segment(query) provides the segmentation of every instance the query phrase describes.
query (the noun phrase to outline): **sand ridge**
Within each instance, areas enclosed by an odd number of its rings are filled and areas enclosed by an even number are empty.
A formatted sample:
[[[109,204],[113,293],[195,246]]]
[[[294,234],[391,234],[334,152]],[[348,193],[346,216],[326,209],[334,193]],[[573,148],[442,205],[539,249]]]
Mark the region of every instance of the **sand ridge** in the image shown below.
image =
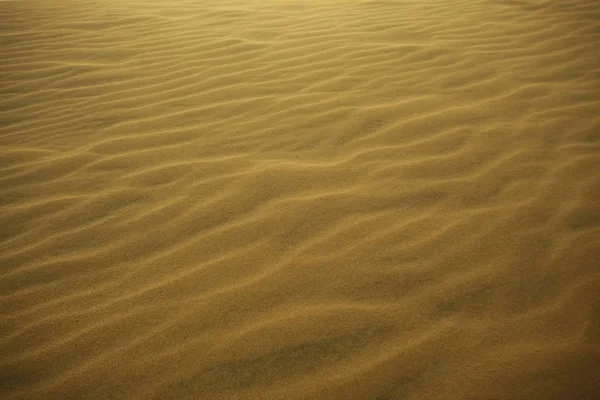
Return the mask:
[[[0,1],[0,331],[0,398],[13,399],[593,399],[599,388],[596,371],[600,370],[600,82],[600,7],[591,0],[337,0],[17,1]]]

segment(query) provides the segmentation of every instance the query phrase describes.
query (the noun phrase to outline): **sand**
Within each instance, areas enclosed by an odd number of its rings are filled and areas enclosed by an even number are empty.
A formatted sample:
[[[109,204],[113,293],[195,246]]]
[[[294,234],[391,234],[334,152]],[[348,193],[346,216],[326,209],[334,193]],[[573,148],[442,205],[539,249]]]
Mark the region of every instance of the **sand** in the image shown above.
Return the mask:
[[[594,0],[193,0],[53,0],[0,0],[0,398],[7,399],[416,399],[464,400],[596,399],[600,382],[600,4]]]

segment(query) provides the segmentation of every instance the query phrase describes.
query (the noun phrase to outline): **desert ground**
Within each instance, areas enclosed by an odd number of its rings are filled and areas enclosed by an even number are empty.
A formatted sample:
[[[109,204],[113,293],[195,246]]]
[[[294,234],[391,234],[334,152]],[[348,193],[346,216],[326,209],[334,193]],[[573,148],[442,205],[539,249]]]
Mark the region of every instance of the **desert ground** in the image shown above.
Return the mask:
[[[0,398],[8,400],[118,399],[413,400],[594,400],[600,391],[600,1],[589,0],[3,0],[0,11]]]

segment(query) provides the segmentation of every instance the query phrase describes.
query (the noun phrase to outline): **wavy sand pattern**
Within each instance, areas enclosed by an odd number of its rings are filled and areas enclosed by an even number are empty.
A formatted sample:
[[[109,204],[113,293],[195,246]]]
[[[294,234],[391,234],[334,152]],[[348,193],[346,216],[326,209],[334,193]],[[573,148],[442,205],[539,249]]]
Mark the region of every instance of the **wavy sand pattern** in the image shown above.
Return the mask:
[[[0,398],[18,399],[593,399],[600,387],[600,6],[595,0],[301,0],[48,1],[0,1],[0,283],[1,287]]]

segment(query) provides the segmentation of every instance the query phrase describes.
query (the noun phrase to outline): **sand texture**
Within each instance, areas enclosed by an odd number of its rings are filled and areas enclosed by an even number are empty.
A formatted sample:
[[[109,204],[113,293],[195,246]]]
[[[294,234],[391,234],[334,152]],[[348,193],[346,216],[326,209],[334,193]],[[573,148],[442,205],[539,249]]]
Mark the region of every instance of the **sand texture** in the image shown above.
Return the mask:
[[[0,3],[0,398],[8,400],[118,399],[413,400],[593,400],[600,392],[600,2],[591,0],[11,0]]]

